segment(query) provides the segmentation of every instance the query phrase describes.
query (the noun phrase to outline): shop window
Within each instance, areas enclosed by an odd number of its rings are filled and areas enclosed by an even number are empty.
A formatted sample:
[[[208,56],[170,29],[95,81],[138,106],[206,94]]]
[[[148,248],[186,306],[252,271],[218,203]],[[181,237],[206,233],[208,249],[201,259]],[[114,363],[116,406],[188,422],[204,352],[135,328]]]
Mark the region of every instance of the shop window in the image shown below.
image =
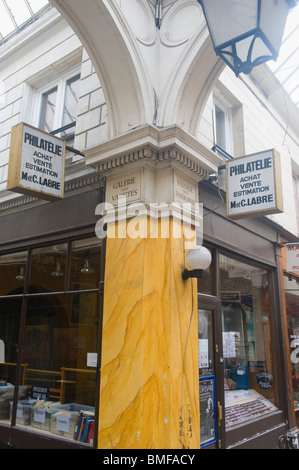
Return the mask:
[[[215,275],[214,258],[215,260],[214,250],[211,250],[212,258],[212,262],[208,268],[203,271],[202,277],[197,279],[198,285],[198,293],[208,295],[215,295]]]
[[[35,248],[28,252],[28,269],[24,270],[23,280],[16,278],[20,266],[26,266],[26,253],[3,256],[0,266],[4,274],[0,299],[0,423],[15,424],[21,428],[46,433],[53,437],[58,436],[88,445],[93,445],[97,380],[99,320],[100,311],[99,300],[99,285],[101,270],[101,246],[98,238],[85,239]],[[14,400],[16,386],[18,393],[18,401]],[[25,326],[20,337],[20,325]]]
[[[297,225],[297,232],[299,235],[299,187],[298,178],[297,176],[293,174],[293,187],[294,195],[295,209]]]
[[[19,294],[23,293],[26,263],[27,263],[27,252],[20,252],[20,253],[5,255],[0,256],[0,277],[1,281],[0,286],[0,296],[10,295],[15,294]]]
[[[63,244],[59,245],[55,245],[34,249],[32,252],[30,267],[30,288],[32,292],[63,291],[64,287],[66,270],[66,260],[67,244]]]
[[[220,254],[220,274],[222,317],[225,403],[225,422],[227,430],[238,424],[243,424],[251,420],[267,414],[277,409],[277,395],[275,375],[275,368],[272,336],[271,315],[269,301],[269,288],[267,271],[233,259]]]
[[[66,78],[62,78],[56,83],[44,90],[41,94],[41,112],[39,124],[39,127],[49,133],[62,128],[63,130],[56,135],[64,139],[68,142],[68,146],[74,140],[78,103],[78,96],[80,79],[80,75],[79,74]]]
[[[24,283],[27,260],[27,252],[21,252],[0,256],[0,277],[1,281],[0,286],[0,423],[9,419],[10,409],[10,403],[14,395],[14,385],[16,382],[17,366],[17,360],[19,344],[19,337],[21,321],[22,299],[22,295],[24,291]],[[25,390],[19,389],[20,397],[24,396]]]
[[[289,275],[284,275],[284,284],[286,305],[287,319],[289,341],[290,353],[290,360],[292,377],[294,406],[297,422],[299,421],[299,349],[299,313],[298,309],[299,299],[299,278]]]
[[[89,239],[85,240],[81,240],[73,242],[70,268],[69,290],[83,290],[98,287],[99,278],[95,274],[96,272],[100,273],[100,254],[98,248],[98,239]]]

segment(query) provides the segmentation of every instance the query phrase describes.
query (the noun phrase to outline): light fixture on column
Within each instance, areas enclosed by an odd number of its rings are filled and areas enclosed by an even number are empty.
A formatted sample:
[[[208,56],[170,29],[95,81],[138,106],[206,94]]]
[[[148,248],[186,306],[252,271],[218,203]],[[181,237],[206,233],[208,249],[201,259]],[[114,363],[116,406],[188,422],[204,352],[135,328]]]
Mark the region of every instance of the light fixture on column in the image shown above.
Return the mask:
[[[253,68],[267,61],[277,59],[289,9],[296,6],[295,0],[198,0],[202,7],[207,24],[216,54],[221,57],[226,64],[232,69],[237,77],[242,73],[249,74]]]
[[[184,280],[191,278],[201,278],[203,275],[203,271],[209,267],[211,262],[211,255],[210,251],[206,248],[202,246],[194,246],[187,251],[186,258],[186,263],[190,269],[184,269],[182,276]]]

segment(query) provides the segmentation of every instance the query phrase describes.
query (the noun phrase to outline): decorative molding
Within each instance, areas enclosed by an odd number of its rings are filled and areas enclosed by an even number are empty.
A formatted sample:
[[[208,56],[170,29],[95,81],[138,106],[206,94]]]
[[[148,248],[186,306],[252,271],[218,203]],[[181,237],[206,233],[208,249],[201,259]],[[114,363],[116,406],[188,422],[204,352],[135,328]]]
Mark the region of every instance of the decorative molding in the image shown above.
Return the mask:
[[[218,167],[221,163],[221,158],[211,150],[206,148],[196,139],[181,128],[177,126],[173,126],[160,129],[150,125],[145,125],[135,129],[114,139],[109,140],[101,144],[90,149],[85,149],[86,164],[93,167],[99,172],[105,174],[114,170],[114,169],[128,167],[130,164],[147,160],[152,162],[156,165],[163,162],[175,162],[179,167],[183,168],[199,180],[217,171]]]
[[[99,164],[95,167],[98,172],[104,174],[116,168],[124,168],[131,163],[143,160],[149,160],[155,163],[160,162],[174,161],[190,171],[194,174],[201,178],[207,178],[209,174],[208,170],[187,156],[173,148],[158,152],[153,151],[149,146],[144,147],[144,148],[122,155],[117,156],[109,160]]]
[[[190,40],[194,33],[198,34],[198,30],[204,29],[205,25],[203,18],[203,13],[199,4],[195,3],[191,0],[185,0],[184,2],[176,3],[174,5],[165,15],[162,22],[161,29],[161,41],[165,46],[172,47],[180,46]]]
[[[156,37],[156,32],[154,18],[153,13],[151,9],[147,3],[142,0],[121,0],[120,5],[123,14],[137,40],[141,43],[146,46],[151,46],[154,44]]]

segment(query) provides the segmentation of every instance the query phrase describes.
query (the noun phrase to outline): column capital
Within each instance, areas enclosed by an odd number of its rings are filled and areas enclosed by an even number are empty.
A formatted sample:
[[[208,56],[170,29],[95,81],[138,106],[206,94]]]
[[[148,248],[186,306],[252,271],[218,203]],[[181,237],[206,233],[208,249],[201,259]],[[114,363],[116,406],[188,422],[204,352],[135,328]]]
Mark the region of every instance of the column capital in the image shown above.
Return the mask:
[[[217,172],[218,167],[221,163],[221,158],[214,152],[207,148],[191,135],[181,128],[175,125],[161,129],[152,125],[144,125],[130,131],[115,138],[106,141],[90,149],[85,149],[86,164],[92,166],[99,172],[108,176],[117,169],[126,170],[130,170],[137,164],[141,165],[146,162],[151,162],[157,167],[161,164],[169,162],[174,162],[179,169],[180,167],[184,173],[188,172],[192,177],[198,181],[206,178],[211,174]]]

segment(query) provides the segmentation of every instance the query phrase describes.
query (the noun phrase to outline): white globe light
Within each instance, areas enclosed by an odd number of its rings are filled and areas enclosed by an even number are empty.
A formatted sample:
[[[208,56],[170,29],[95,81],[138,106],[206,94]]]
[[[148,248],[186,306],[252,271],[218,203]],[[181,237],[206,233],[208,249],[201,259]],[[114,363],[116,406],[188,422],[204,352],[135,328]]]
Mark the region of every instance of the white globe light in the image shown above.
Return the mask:
[[[195,246],[191,248],[190,248],[186,255],[186,262],[189,268],[192,269],[199,269],[203,270],[208,268],[210,264],[212,259],[210,251],[206,248],[202,246]]]

